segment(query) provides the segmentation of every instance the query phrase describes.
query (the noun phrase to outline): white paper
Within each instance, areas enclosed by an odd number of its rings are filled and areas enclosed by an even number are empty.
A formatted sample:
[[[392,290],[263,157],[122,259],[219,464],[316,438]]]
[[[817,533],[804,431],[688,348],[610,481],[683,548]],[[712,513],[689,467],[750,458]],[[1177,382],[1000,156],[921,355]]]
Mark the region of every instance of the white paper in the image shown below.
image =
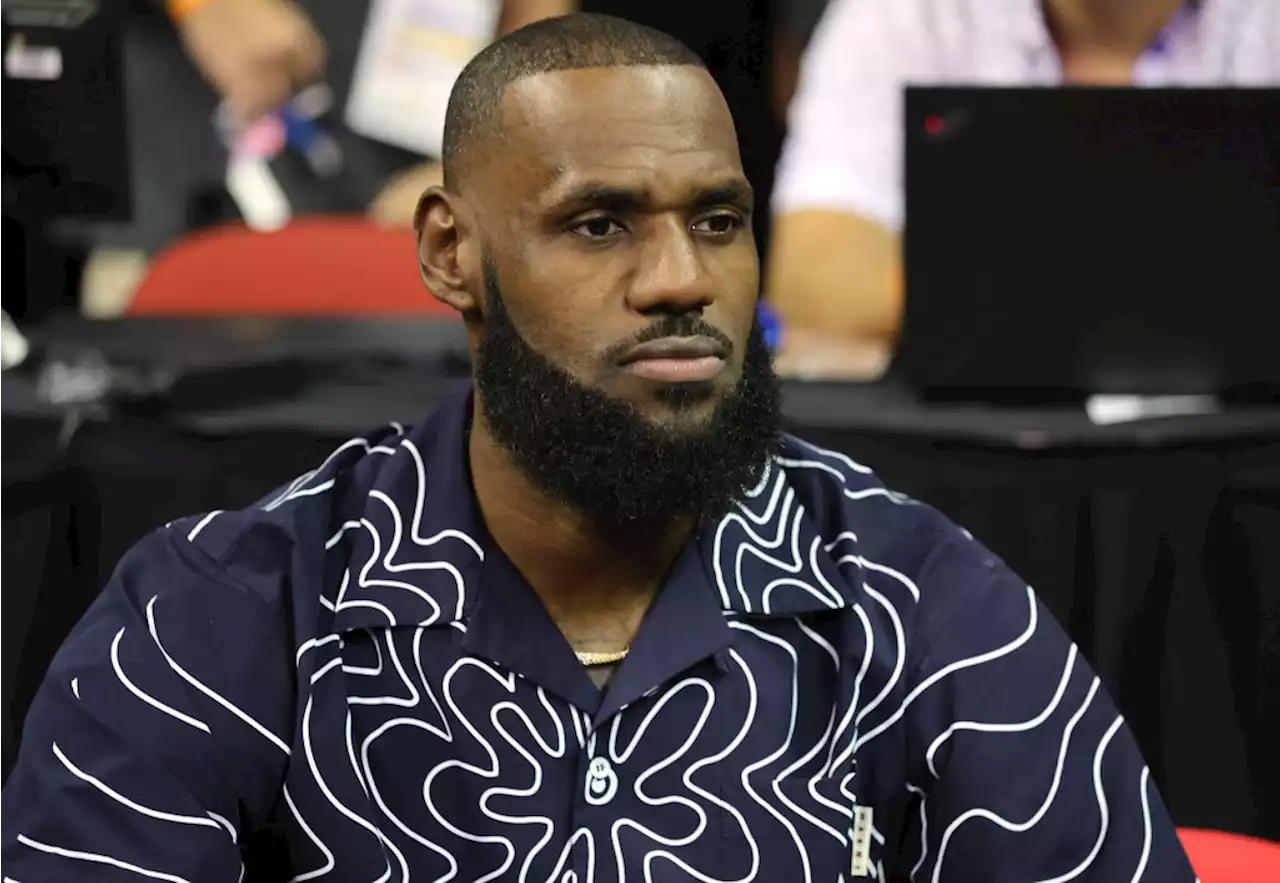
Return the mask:
[[[11,78],[17,80],[32,80],[53,81],[60,78],[63,71],[62,54],[57,46],[32,46],[15,37],[10,43],[5,53],[4,60],[5,73]]]
[[[465,65],[494,38],[501,10],[501,0],[373,0],[364,34],[346,110],[346,124],[358,134],[432,157],[440,157],[447,101],[453,85]]]

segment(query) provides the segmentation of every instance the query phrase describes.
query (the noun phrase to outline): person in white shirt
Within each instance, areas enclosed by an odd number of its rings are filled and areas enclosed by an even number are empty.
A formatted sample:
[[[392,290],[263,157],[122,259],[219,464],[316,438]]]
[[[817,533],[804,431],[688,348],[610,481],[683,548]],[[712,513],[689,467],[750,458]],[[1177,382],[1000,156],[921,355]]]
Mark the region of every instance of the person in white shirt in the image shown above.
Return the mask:
[[[859,374],[882,364],[897,338],[903,306],[900,235],[904,221],[901,102],[904,85],[1010,85],[1259,86],[1280,84],[1280,0],[833,0],[804,57],[773,197],[774,216],[767,293],[785,328],[779,370],[806,376]]]

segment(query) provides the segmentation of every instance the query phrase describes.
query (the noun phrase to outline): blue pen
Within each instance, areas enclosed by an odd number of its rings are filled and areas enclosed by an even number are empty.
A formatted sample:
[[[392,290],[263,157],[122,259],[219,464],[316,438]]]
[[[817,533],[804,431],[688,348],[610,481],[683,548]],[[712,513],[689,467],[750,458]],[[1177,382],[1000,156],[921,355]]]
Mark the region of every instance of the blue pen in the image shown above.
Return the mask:
[[[286,142],[289,148],[299,153],[306,161],[313,172],[320,177],[333,177],[341,170],[344,157],[337,141],[311,118],[291,106],[286,106],[276,112],[285,126]]]
[[[776,351],[781,336],[781,323],[774,311],[761,299],[758,303],[758,318],[766,344],[771,351]]]

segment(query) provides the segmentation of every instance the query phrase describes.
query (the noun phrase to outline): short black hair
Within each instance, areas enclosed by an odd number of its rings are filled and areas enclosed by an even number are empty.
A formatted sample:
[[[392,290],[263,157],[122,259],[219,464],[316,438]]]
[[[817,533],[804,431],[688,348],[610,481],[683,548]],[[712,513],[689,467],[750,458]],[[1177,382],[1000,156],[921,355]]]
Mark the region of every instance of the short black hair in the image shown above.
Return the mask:
[[[705,69],[703,60],[680,41],[658,30],[617,17],[591,13],[579,13],[537,21],[508,34],[484,49],[466,65],[453,87],[447,107],[443,137],[442,162],[446,187],[462,172],[471,146],[496,130],[498,106],[508,86],[524,78],[552,71],[648,65],[690,65]]]

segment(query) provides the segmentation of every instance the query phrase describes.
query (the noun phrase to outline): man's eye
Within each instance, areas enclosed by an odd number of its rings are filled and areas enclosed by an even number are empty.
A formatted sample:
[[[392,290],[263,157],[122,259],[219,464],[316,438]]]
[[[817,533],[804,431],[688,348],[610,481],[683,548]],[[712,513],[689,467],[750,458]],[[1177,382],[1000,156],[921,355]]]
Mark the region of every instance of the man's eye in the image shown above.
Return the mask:
[[[624,230],[621,225],[609,218],[601,217],[589,219],[578,224],[572,229],[580,235],[590,238],[605,238],[616,235]]]
[[[699,232],[715,235],[723,235],[735,231],[743,225],[743,221],[738,215],[726,212],[704,218],[694,224],[694,229]]]

